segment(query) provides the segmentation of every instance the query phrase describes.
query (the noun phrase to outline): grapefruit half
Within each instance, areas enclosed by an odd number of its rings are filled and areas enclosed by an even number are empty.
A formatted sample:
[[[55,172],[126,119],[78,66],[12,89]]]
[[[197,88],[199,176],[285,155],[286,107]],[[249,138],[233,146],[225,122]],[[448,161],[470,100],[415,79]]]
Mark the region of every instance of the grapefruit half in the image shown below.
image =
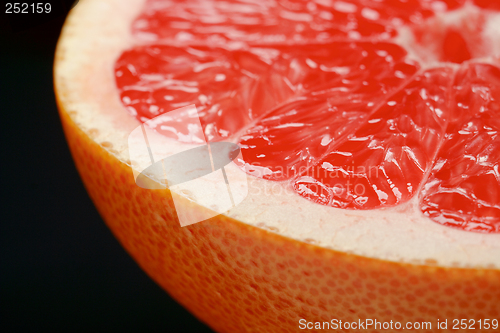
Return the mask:
[[[485,332],[500,319],[500,187],[499,160],[500,70],[499,66],[500,34],[498,8],[485,1],[368,1],[205,1],[127,0],[85,0],[72,10],[62,31],[55,58],[55,89],[66,138],[88,193],[111,230],[139,265],[177,301],[218,332],[294,332],[303,329],[359,330],[359,322],[372,323],[371,331],[386,329],[381,323],[400,323],[402,328],[425,328],[435,332],[446,319],[450,331],[457,319]],[[195,219],[211,209],[196,204],[187,193],[137,187],[132,171],[142,161],[131,161],[127,147],[128,136],[136,127],[158,115],[191,104],[197,105],[206,139],[231,141],[239,144],[243,153],[228,172],[246,173],[250,191],[243,202],[226,213],[194,225],[180,227],[173,199]],[[173,134],[157,129],[168,151],[181,151],[191,143],[180,140],[182,128]]]

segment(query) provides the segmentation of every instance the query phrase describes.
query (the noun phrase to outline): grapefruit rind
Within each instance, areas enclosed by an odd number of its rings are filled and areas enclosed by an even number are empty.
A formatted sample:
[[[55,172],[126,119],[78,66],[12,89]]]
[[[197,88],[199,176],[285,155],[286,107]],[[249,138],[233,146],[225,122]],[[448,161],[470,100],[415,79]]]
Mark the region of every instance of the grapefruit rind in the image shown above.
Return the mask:
[[[476,234],[441,227],[416,214],[416,203],[377,212],[347,212],[313,204],[297,196],[280,194],[285,185],[248,177],[252,189],[275,194],[267,196],[250,195],[250,202],[227,214],[182,229],[177,222],[172,196],[179,195],[168,190],[147,190],[136,185],[131,168],[136,163],[127,159],[127,135],[139,124],[126,113],[114,89],[113,65],[122,50],[129,47],[128,26],[142,6],[142,0],[129,0],[126,7],[117,0],[82,0],[70,14],[57,49],[55,63],[55,88],[61,119],[69,146],[82,179],[99,212],[122,245],[146,272],[175,299],[217,332],[296,332],[299,320],[330,321],[333,317],[346,321],[374,318],[381,322],[433,321],[433,332],[437,320],[500,318],[500,300],[499,239],[497,235]],[[192,214],[203,214],[203,208],[181,196],[177,197]],[[384,251],[383,242],[388,244]]]
[[[171,194],[168,190],[147,190],[137,186],[131,174],[130,167],[90,137],[70,116],[58,94],[58,101],[63,127],[76,165],[89,194],[103,218],[123,246],[143,269],[177,301],[217,332],[244,332],[255,331],[273,333],[296,331],[299,320],[326,321],[337,318],[345,322],[376,318],[380,322],[432,322],[436,332],[435,320],[448,321],[458,318],[479,319],[500,317],[500,270],[493,268],[472,268],[440,267],[432,258],[419,265],[379,260],[337,251],[287,238],[261,227],[256,227],[223,215],[182,229],[178,224]],[[203,208],[183,198],[178,197],[193,214],[203,213]]]

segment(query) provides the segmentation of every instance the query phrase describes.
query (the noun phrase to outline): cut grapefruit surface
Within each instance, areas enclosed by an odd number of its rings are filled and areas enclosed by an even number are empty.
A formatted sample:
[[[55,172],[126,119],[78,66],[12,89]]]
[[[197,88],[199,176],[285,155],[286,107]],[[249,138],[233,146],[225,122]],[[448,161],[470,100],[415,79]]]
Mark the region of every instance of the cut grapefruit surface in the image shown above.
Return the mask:
[[[499,235],[474,234],[442,227],[431,220],[473,231],[498,231],[498,188],[497,123],[498,70],[493,59],[456,65],[446,63],[434,68],[409,57],[405,49],[377,34],[372,41],[333,41],[329,43],[310,43],[300,47],[283,44],[253,46],[247,43],[229,46],[186,45],[185,39],[171,41],[171,45],[146,42],[137,36],[137,16],[144,4],[138,1],[130,12],[104,26],[99,38],[80,38],[77,45],[65,48],[71,61],[61,62],[61,81],[69,81],[68,74],[82,76],[70,93],[78,96],[67,99],[75,110],[82,108],[89,111],[75,113],[77,123],[96,130],[96,141],[110,143],[119,158],[127,162],[126,137],[138,124],[129,114],[141,121],[189,104],[198,105],[206,136],[211,140],[233,140],[241,144],[244,160],[239,163],[249,174],[250,193],[246,201],[226,214],[250,225],[262,225],[294,239],[309,241],[322,246],[377,258],[422,262],[431,259],[445,265],[498,265]],[[158,131],[176,140],[165,141],[167,148],[175,152],[183,149],[178,134]],[[68,27],[85,36],[89,35],[80,23]],[[89,55],[98,52],[107,56],[97,63]],[[159,30],[164,37],[174,32],[164,27]],[[80,10],[95,10],[91,2]],[[129,33],[132,23],[136,28],[136,35]],[[145,8],[153,8],[160,3],[154,1]],[[401,16],[402,23],[414,16]],[[160,8],[153,16],[163,15]],[[398,18],[396,9],[391,17]]]
[[[239,141],[244,158],[238,161],[249,174],[271,180],[290,180],[291,186],[298,194],[314,202],[343,209],[374,209],[395,206],[418,196],[421,211],[435,222],[470,231],[493,233],[500,232],[500,175],[498,171],[498,130],[500,70],[495,65],[469,62],[458,67],[451,64],[470,60],[474,56],[496,54],[483,46],[490,36],[484,27],[500,15],[480,9],[469,3],[449,14],[445,12],[462,4],[424,1],[409,3],[398,9],[399,0],[383,2],[385,17],[381,14],[380,2],[355,2],[272,2],[252,3],[149,1],[142,14],[132,25],[136,43],[155,43],[133,48],[123,53],[116,64],[116,78],[122,101],[132,115],[142,122],[188,104],[197,104],[204,131],[197,140],[229,138]],[[443,44],[435,58],[446,63],[420,65],[408,57],[405,50],[390,40],[405,21],[413,24],[421,43],[425,36]],[[174,120],[154,128],[168,136],[186,137],[189,125],[172,132]],[[472,23],[465,24],[467,12],[472,12]],[[463,27],[469,45],[457,28]],[[447,155],[452,146],[454,155]],[[472,38],[480,42],[472,45]]]
[[[295,332],[300,318],[354,320],[367,317],[402,321],[443,318],[491,318],[500,316],[499,147],[500,80],[496,7],[485,1],[277,1],[191,1],[127,0],[127,7],[117,0],[89,0],[80,2],[68,17],[57,49],[55,63],[55,85],[62,121],[74,159],[92,199],[115,235],[146,272],[178,300],[215,329],[222,332]],[[228,168],[228,175],[247,172],[249,195],[240,205],[213,219],[183,228],[178,225],[172,197],[181,201],[189,214],[200,215],[207,209],[190,200],[189,194],[160,189],[148,191],[137,186],[131,173],[150,160],[129,160],[127,138],[135,128],[160,114],[192,104],[198,107],[206,139],[239,143],[244,157]],[[189,129],[166,123],[156,128],[164,152],[180,152],[203,136],[187,135]],[[453,27],[471,12],[471,31],[481,30],[481,43],[475,43],[468,34]]]

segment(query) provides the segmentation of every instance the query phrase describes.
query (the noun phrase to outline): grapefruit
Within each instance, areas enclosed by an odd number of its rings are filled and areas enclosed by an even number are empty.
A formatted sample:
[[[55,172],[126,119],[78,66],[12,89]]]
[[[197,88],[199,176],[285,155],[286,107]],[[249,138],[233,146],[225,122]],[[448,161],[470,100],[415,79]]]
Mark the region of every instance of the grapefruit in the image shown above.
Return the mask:
[[[116,0],[81,0],[70,14],[63,29],[55,58],[55,89],[64,130],[78,170],[97,209],[126,250],[155,281],[197,317],[218,332],[292,332],[308,329],[391,331],[401,329],[447,330],[464,329],[463,325],[483,331],[497,330],[500,317],[500,201],[499,147],[500,49],[499,8],[488,1],[372,0],[259,1],[129,0],[126,6]],[[189,193],[137,187],[133,174],[143,162],[130,160],[126,139],[134,129],[159,115],[192,104],[197,105],[203,132],[186,139],[186,128],[160,127],[155,130],[169,151],[179,151],[199,140],[238,142],[242,153],[229,169],[228,174],[247,174],[249,190],[246,200],[224,214],[184,228],[178,222],[179,207],[196,219],[212,208],[197,205]],[[148,181],[161,183],[153,174]]]

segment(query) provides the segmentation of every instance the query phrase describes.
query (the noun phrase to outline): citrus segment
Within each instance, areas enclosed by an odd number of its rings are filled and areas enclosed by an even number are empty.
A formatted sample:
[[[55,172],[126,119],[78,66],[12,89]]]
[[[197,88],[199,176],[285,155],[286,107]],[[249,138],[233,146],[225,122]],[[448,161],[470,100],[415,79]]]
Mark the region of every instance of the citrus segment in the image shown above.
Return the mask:
[[[417,70],[418,66],[405,58],[406,52],[395,44],[383,43],[336,42],[322,46],[310,46],[304,50],[294,50],[282,55],[287,61],[282,63],[284,70],[278,71],[282,81],[291,83],[296,93],[301,93],[299,97],[281,105],[257,121],[240,139],[245,169],[250,173],[267,179],[280,180],[289,179],[304,172],[316,163],[321,156],[327,153],[338,139],[352,132],[360,123],[385,97],[406,82]]]
[[[122,101],[131,115],[135,116],[139,121],[144,122],[166,112],[196,103],[206,138],[210,140],[231,136],[244,127],[253,119],[292,95],[292,89],[283,80],[279,80],[268,62],[266,49],[261,51],[259,55],[244,51],[232,52],[222,49],[210,49],[206,47],[197,47],[179,48],[162,45],[152,45],[135,48],[124,52],[118,60],[115,67],[116,80]],[[186,120],[180,125],[173,120],[156,127],[164,135],[179,138],[188,131],[189,124]]]
[[[396,26],[406,22],[420,22],[425,18],[431,16],[436,12],[440,12],[458,7],[465,0],[425,1],[411,0],[407,1],[397,0],[376,1],[372,0],[342,1],[325,0],[305,1],[300,0],[276,1],[264,1],[258,2],[245,0],[225,1],[217,1],[149,0],[141,14],[133,24],[133,34],[140,39],[150,41],[161,41],[178,44],[225,44],[229,41],[242,41],[253,44],[299,43],[322,42],[334,39],[357,39],[369,37],[390,38],[396,35]]]
[[[436,222],[470,231],[491,232],[500,232],[500,139],[498,135],[500,128],[500,69],[493,65],[473,63],[461,68],[456,77],[453,87],[455,100],[452,104],[450,121],[448,126],[446,139],[440,151],[428,182],[423,192],[422,211]]]
[[[449,78],[452,70],[448,68],[426,71],[388,99],[367,119],[362,126],[344,140],[336,140],[333,144],[335,148],[304,175],[295,180],[294,187],[299,194],[311,200],[342,208],[370,209],[391,206],[407,201],[418,191],[425,175],[432,166],[435,155],[445,133],[447,116],[448,91],[451,83]]]
[[[115,65],[116,82],[122,101],[131,115],[144,122],[171,110],[192,104],[196,104],[207,139],[215,139],[231,136],[281,103],[301,94],[308,93],[315,99],[326,101],[335,108],[342,109],[338,103],[357,109],[357,115],[366,111],[366,104],[374,104],[381,95],[393,90],[417,70],[417,65],[405,59],[406,52],[396,45],[385,43],[336,43],[326,45],[310,45],[304,50],[283,46],[254,47],[247,50],[212,49],[200,46],[179,48],[171,46],[155,45],[137,47],[123,53]],[[156,129],[163,134],[179,138],[188,130],[173,121]],[[319,119],[309,114],[309,121]],[[276,118],[277,111],[269,117]],[[353,106],[361,102],[364,106]],[[350,118],[355,119],[354,114],[349,114]],[[314,131],[318,125],[313,125]]]

